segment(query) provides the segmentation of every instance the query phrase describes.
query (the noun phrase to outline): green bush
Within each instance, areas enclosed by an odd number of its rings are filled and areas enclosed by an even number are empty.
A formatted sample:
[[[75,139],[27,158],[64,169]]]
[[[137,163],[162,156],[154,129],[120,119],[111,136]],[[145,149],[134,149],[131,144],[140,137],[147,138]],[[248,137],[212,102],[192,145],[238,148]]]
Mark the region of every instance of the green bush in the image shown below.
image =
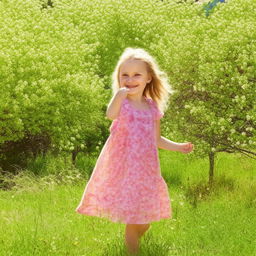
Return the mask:
[[[117,1],[113,0],[77,1],[73,2],[61,0],[53,1],[47,6],[46,1],[11,0],[0,2],[0,25],[1,29],[0,46],[2,50],[0,54],[0,124],[1,134],[0,141],[1,157],[3,162],[8,151],[7,141],[18,142],[35,135],[42,141],[46,139],[42,152],[50,150],[54,152],[67,151],[75,155],[79,152],[99,152],[108,135],[109,120],[105,117],[106,104],[110,100],[111,76],[119,56],[126,47],[143,47],[156,58],[160,66],[168,75],[170,83],[176,92],[170,99],[169,107],[163,119],[162,134],[174,140],[191,141],[196,146],[195,155],[202,156],[210,152],[242,152],[254,150],[256,146],[255,137],[256,107],[255,100],[255,37],[255,23],[254,10],[256,6],[255,0],[237,0],[217,5],[210,16],[206,18],[202,6],[189,1],[181,4],[174,1],[137,0],[133,1],[123,0]],[[35,141],[31,139],[25,144],[29,151],[35,152],[32,146]]]
[[[19,148],[17,143],[36,135],[42,144],[45,135],[50,139],[46,147],[42,147],[43,152],[50,149],[59,151],[76,152],[82,151],[87,152],[95,151],[98,142],[105,139],[106,121],[104,114],[106,100],[108,95],[104,92],[104,77],[99,76],[97,70],[97,40],[88,40],[88,36],[81,37],[81,30],[77,29],[69,12],[64,15],[58,7],[51,9],[41,9],[37,1],[5,1],[0,3],[1,16],[0,21],[1,33],[0,46],[1,50],[0,59],[0,71],[1,75],[0,86],[0,123],[1,135],[0,140],[2,161],[11,162],[10,158],[6,157],[10,151],[12,156],[27,150],[36,153],[33,147],[34,139],[27,140],[26,147],[21,147],[19,152],[15,152],[9,144],[10,141],[17,142],[15,149]],[[30,155],[26,154],[26,158]]]

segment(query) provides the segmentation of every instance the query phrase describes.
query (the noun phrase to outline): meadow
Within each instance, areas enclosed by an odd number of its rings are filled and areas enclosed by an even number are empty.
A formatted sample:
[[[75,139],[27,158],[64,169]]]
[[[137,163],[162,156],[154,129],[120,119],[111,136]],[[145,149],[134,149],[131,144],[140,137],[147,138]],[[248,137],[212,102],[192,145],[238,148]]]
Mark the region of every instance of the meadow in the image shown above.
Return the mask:
[[[175,94],[171,95],[161,130],[163,136],[174,141],[192,141],[196,147],[192,154],[184,155],[177,152],[169,152],[159,149],[162,174],[168,186],[174,218],[152,223],[150,230],[141,238],[141,255],[218,256],[256,256],[255,228],[256,224],[256,184],[255,179],[256,167],[255,160],[238,153],[250,151],[255,156],[256,143],[255,78],[256,56],[255,12],[256,4],[255,0],[231,0],[219,3],[207,17],[203,6],[192,1],[120,0],[67,1],[63,0],[48,1],[44,0],[0,0],[0,47],[2,51],[0,55],[0,206],[0,256],[81,255],[125,255],[124,238],[125,224],[115,223],[97,217],[81,215],[75,212],[101,149],[109,134],[110,121],[105,116],[107,105],[111,97],[112,89],[111,76],[120,55],[126,47],[141,47],[154,56],[160,67],[166,74]],[[209,171],[209,156],[212,151],[215,158],[213,187],[208,187]]]
[[[255,225],[256,221],[255,209],[256,205],[256,188],[255,175],[256,171],[255,160],[236,154],[219,154],[216,160],[215,182],[211,189],[207,186],[208,176],[208,159],[194,160],[188,155],[165,151],[160,148],[159,152],[162,174],[168,185],[173,211],[173,218],[151,223],[151,228],[141,239],[141,250],[140,255],[192,255],[245,256],[256,255]],[[126,255],[124,244],[124,232],[125,224],[109,222],[107,219],[77,214],[74,209],[78,204],[87,181],[86,175],[78,176],[82,168],[85,174],[92,167],[95,159],[91,161],[91,166],[84,167],[86,161],[85,157],[81,155],[78,160],[77,165],[64,175],[57,175],[61,167],[65,168],[64,162],[51,158],[44,162],[40,160],[37,168],[44,168],[45,174],[40,177],[33,175],[33,171],[29,169],[23,172],[13,183],[11,189],[0,191],[1,208],[0,213],[1,220],[0,225],[0,249],[1,255],[101,255]],[[29,168],[35,168],[34,164]],[[52,173],[56,167],[55,174]]]

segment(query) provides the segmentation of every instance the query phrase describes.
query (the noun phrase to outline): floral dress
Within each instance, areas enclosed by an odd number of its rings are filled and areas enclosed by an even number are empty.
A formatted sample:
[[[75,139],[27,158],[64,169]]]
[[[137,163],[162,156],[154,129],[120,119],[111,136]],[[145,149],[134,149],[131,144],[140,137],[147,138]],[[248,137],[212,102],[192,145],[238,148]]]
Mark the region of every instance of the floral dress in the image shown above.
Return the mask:
[[[171,202],[169,196],[167,184],[161,175],[156,139],[155,120],[162,118],[163,114],[157,107],[156,103],[151,99],[145,97],[150,108],[146,110],[139,110],[134,107],[127,98],[123,100],[119,114],[117,118],[112,122],[109,130],[110,134],[103,147],[97,161],[91,176],[86,186],[79,205],[75,211],[81,214],[107,218],[109,221],[130,224],[146,224],[155,221],[172,217]]]

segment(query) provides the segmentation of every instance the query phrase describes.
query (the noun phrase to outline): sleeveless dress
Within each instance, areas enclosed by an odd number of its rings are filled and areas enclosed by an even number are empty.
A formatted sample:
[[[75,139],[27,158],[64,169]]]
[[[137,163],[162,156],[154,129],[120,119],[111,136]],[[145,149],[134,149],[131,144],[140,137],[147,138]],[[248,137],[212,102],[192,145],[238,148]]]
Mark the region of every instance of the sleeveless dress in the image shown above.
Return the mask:
[[[123,100],[118,117],[113,120],[109,129],[110,134],[102,149],[90,178],[86,186],[79,205],[75,210],[78,213],[85,215],[102,217],[114,222],[129,224],[145,224],[162,219],[171,218],[172,214],[171,203],[166,182],[161,175],[156,138],[155,120],[163,117],[164,113],[159,110],[155,102],[151,99],[143,96],[151,109],[143,110],[136,109],[127,98]]]

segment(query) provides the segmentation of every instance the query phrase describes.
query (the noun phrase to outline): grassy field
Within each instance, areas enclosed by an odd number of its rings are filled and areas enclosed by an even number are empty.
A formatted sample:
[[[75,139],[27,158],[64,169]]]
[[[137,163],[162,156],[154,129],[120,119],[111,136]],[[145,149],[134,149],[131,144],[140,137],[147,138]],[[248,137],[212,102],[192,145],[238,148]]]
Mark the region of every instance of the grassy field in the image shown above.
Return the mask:
[[[141,255],[202,255],[245,256],[256,255],[256,238],[255,234],[256,220],[256,183],[255,179],[256,167],[255,160],[237,155],[219,154],[216,160],[215,173],[215,181],[212,191],[207,187],[208,173],[208,159],[200,160],[192,160],[190,156],[178,153],[159,150],[161,163],[162,174],[168,184],[170,196],[172,202],[173,218],[152,223],[151,228],[141,239]],[[87,255],[125,255],[124,238],[125,224],[112,223],[106,219],[78,214],[74,211],[80,200],[87,181],[82,179],[80,183],[70,184],[49,185],[41,189],[33,183],[22,189],[15,189],[0,192],[0,255],[74,255],[78,256]]]

